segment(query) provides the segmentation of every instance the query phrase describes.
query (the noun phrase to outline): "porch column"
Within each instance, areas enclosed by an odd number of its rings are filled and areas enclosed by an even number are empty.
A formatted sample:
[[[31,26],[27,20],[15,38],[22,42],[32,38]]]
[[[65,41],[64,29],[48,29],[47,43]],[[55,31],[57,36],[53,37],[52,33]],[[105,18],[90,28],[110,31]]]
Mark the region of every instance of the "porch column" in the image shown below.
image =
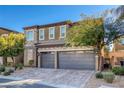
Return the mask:
[[[34,55],[33,53],[34,60],[34,66],[37,67],[38,67],[37,58],[37,48],[35,46],[33,50],[34,52],[33,51]]]
[[[41,54],[39,54],[38,57],[38,68],[41,68],[41,62],[40,64],[41,58],[40,60]]]
[[[55,51],[55,57],[54,68],[57,69],[58,67],[58,53],[59,52]]]
[[[24,60],[23,58],[24,62],[24,66],[28,66],[27,65],[28,61],[27,63],[28,56],[28,52],[27,54],[28,49],[25,48],[24,51]],[[7,61],[7,60],[6,59],[6,61]]]

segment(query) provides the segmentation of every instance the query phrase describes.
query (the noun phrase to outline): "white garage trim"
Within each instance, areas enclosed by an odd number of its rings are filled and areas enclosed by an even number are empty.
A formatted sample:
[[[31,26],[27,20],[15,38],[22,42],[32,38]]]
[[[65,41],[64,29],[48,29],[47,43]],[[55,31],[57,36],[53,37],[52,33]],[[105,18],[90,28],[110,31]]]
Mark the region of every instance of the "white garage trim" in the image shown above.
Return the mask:
[[[94,51],[94,48],[92,47],[87,48],[89,47],[81,47],[83,48],[79,47],[81,48],[75,47],[62,47],[60,48],[44,48],[40,49],[39,47],[38,52],[43,52],[56,51]]]

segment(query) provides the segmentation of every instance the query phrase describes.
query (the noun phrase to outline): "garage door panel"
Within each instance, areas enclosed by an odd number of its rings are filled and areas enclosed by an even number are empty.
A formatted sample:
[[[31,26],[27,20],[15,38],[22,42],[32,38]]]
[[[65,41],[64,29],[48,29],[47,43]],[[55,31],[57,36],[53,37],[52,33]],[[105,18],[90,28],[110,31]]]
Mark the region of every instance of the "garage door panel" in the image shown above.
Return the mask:
[[[84,64],[84,65],[79,64],[79,65],[70,65],[70,64],[60,64],[61,66],[59,67],[60,69],[80,69],[81,70],[82,69],[82,70],[94,70],[94,68],[93,65],[86,65]],[[79,65],[80,65],[80,66]]]
[[[95,70],[95,58],[94,53],[76,53],[74,52],[70,53],[64,52],[60,52],[59,55],[59,68],[64,69],[84,69]]]
[[[54,68],[54,54],[46,53],[47,54],[43,54],[45,53],[41,54],[41,67],[44,68]]]

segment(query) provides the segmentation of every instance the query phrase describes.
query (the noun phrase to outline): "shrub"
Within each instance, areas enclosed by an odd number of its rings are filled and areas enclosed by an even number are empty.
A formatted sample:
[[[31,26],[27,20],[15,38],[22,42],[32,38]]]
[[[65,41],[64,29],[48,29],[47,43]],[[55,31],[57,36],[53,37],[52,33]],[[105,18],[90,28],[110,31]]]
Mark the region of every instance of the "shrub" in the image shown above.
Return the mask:
[[[124,75],[124,67],[114,67],[113,69],[112,67],[112,72],[116,75]]]
[[[5,66],[1,65],[0,68],[0,72],[4,72],[5,70]]]
[[[23,69],[23,64],[22,63],[18,63],[15,65],[15,69]]]
[[[29,64],[31,67],[34,63],[34,60],[29,60]]]
[[[14,73],[14,69],[9,69],[10,74],[11,73]]]
[[[108,83],[112,83],[115,77],[114,73],[110,72],[105,72],[104,74],[103,72],[103,77],[106,82]]]
[[[124,67],[120,67],[120,75],[124,75]]]
[[[7,76],[11,74],[9,71],[6,71],[2,73],[4,74],[2,75]]]
[[[7,62],[7,66],[14,66],[14,63],[12,62]]]
[[[112,67],[110,63],[106,63],[102,66],[104,66],[104,69],[112,69]]]
[[[96,75],[96,78],[101,79],[103,78],[103,74],[101,72],[97,72],[99,73],[96,73],[95,77]]]
[[[115,67],[111,69],[113,70],[112,71],[115,75],[119,75],[120,73],[120,67]]]
[[[112,69],[112,65],[110,63],[109,65],[109,69]]]
[[[12,73],[15,72],[13,71],[15,70],[10,68],[5,71]]]

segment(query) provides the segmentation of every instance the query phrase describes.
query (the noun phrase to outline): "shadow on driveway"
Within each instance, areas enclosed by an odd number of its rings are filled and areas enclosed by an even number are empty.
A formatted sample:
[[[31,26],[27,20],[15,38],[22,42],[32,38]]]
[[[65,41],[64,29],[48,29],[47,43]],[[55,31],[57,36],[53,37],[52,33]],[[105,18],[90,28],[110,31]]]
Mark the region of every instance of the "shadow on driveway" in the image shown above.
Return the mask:
[[[2,84],[5,83],[9,83],[15,81],[20,81],[18,80],[14,80],[8,79],[0,78],[0,84],[1,84],[3,85],[1,85],[0,86],[0,88],[56,88],[48,85],[40,84],[32,83],[34,84],[25,84],[25,83],[20,85],[18,84],[11,85],[10,83],[10,85],[6,84],[8,85],[4,85]]]
[[[17,80],[12,80],[8,79],[0,78],[0,83],[6,83],[14,81],[15,81]]]

